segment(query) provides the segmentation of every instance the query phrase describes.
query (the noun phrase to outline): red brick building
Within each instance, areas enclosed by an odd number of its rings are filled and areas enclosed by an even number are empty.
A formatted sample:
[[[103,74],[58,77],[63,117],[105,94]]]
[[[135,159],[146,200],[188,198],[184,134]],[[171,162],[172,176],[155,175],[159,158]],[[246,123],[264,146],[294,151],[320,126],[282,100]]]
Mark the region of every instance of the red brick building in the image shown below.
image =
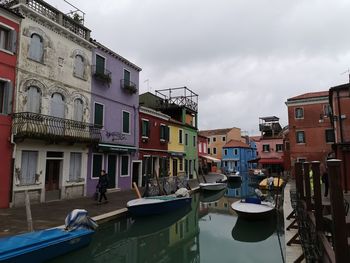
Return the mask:
[[[332,110],[332,122],[334,130],[335,137],[334,148],[336,158],[342,160],[342,179],[343,185],[348,191],[350,188],[350,83],[346,84],[333,87],[329,90],[329,99]]]
[[[170,117],[162,113],[146,107],[141,106],[139,112],[140,141],[139,142],[139,159],[142,160],[142,182],[139,182],[139,185],[144,185],[146,177],[151,178],[155,176],[160,177],[168,176],[170,152],[168,152],[169,130],[168,126]]]
[[[13,170],[12,163],[12,152],[13,148],[11,142],[11,130],[12,120],[11,115],[13,108],[13,102],[16,73],[17,51],[17,43],[19,28],[21,17],[12,11],[0,5],[0,151],[1,155],[0,160],[0,208],[5,208],[9,206],[10,199],[12,171]]]
[[[286,104],[288,108],[289,138],[291,167],[293,172],[295,162],[300,161],[321,161],[321,169],[324,169],[325,162],[327,158],[332,151],[332,145],[334,141],[334,134],[330,119],[331,110],[330,109],[328,91],[323,91],[319,92],[307,93],[287,99]]]

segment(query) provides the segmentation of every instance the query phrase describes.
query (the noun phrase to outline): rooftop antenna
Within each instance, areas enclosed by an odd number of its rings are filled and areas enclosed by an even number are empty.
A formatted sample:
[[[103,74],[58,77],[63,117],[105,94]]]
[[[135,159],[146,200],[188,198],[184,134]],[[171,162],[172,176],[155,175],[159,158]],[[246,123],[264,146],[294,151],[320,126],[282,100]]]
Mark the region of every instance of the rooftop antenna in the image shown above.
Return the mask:
[[[68,15],[72,17],[72,18],[78,22],[83,25],[84,23],[85,16],[85,12],[82,11],[82,10],[70,3],[66,0],[63,1],[65,2],[71,6],[72,7],[76,9],[72,11],[70,11],[70,12],[65,15]]]
[[[349,84],[350,82],[350,69],[348,68],[349,69],[345,71],[340,74],[342,75],[346,73],[348,74],[349,80]]]
[[[151,88],[152,89],[149,84],[150,80],[148,79],[147,78],[144,82],[144,83],[147,82],[147,88],[148,92],[151,92]]]

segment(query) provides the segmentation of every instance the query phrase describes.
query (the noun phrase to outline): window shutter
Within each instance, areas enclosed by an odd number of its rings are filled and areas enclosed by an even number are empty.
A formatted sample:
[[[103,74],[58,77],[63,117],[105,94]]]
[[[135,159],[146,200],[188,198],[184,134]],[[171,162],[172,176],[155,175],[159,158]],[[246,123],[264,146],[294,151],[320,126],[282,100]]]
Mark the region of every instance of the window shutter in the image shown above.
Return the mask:
[[[4,98],[4,113],[6,114],[10,114],[12,113],[13,97],[13,93],[12,84],[11,82],[7,82],[5,83]]]
[[[165,140],[168,141],[169,141],[169,128],[167,125],[165,128]]]
[[[32,86],[32,87],[29,88],[27,92],[27,111],[35,113],[40,113],[40,93],[37,87]]]
[[[95,125],[98,126],[102,127],[103,125],[103,105],[99,104],[96,103],[95,105],[94,122]]]
[[[9,44],[10,50],[11,52],[16,53],[17,36],[17,32],[15,30],[11,30],[9,34],[9,36],[10,46]]]
[[[123,110],[123,133],[130,133],[130,126],[129,128],[130,124],[129,126],[130,122],[130,114],[128,112],[124,112]]]
[[[96,55],[96,73],[104,74],[105,72],[105,59],[102,57],[98,55]]]
[[[83,120],[83,103],[81,99],[75,99],[74,102],[74,115],[73,117],[75,121],[79,121],[82,122]]]
[[[99,177],[102,169],[102,155],[93,155],[93,172],[92,177]]]

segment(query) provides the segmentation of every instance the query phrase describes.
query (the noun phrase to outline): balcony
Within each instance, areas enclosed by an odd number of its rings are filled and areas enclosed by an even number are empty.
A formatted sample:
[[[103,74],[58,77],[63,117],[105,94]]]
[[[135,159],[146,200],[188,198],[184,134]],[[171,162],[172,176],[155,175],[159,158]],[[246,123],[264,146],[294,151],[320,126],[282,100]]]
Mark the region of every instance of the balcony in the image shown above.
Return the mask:
[[[125,91],[130,94],[135,94],[137,92],[137,88],[136,84],[127,79],[122,79],[120,80],[121,86],[121,88]]]
[[[97,68],[96,65],[93,65],[92,68],[92,73],[93,75],[96,79],[109,85],[110,84],[112,80],[111,76],[111,72],[108,70],[104,68]]]
[[[67,119],[59,118],[51,116],[28,112],[22,112],[13,114],[13,132],[15,139],[33,138],[51,141],[61,141],[85,143],[98,143],[101,137],[100,129],[91,124]]]

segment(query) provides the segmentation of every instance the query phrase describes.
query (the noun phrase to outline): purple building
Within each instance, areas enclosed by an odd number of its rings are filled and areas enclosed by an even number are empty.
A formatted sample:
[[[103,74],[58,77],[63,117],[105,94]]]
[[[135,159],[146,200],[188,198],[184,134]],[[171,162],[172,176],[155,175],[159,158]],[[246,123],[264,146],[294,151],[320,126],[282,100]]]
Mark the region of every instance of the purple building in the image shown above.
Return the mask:
[[[101,139],[99,143],[96,147],[91,147],[88,158],[87,195],[91,195],[95,192],[95,188],[98,181],[99,174],[102,169],[108,173],[109,183],[109,189],[116,189],[125,190],[131,188],[133,175],[138,178],[141,169],[141,162],[137,160],[138,158],[137,152],[139,131],[138,118],[139,99],[138,92],[140,68],[126,59],[104,46],[94,40],[91,42],[97,46],[93,51],[92,65],[92,78],[91,101],[92,104],[91,121],[96,126],[101,128]]]

